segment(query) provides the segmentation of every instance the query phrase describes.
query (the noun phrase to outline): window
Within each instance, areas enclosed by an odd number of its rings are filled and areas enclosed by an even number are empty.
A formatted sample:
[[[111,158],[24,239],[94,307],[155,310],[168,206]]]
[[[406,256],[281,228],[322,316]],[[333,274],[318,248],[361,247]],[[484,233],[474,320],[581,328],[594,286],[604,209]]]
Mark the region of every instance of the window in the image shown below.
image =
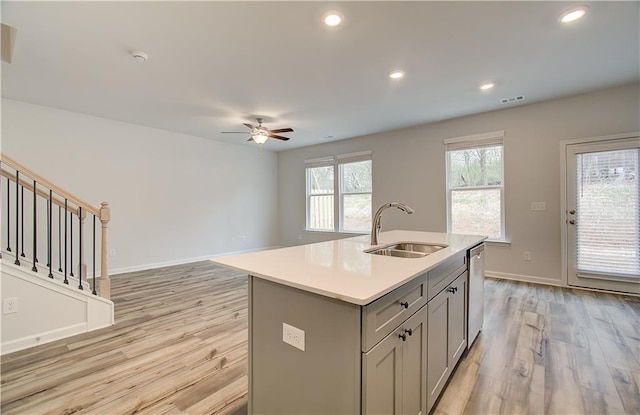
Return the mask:
[[[445,140],[447,164],[447,221],[448,233],[487,235],[490,240],[505,240],[504,199],[503,162],[503,131]]]
[[[366,232],[371,228],[372,182],[372,170],[371,151],[310,160],[306,161],[306,181],[307,196],[306,209],[307,213],[306,228],[312,230],[355,232]]]

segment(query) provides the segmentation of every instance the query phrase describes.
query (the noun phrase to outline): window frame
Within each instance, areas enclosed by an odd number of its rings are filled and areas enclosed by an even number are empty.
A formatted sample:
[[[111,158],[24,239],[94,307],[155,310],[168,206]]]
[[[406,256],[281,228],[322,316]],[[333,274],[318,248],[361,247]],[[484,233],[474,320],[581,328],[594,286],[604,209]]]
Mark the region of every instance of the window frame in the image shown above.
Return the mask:
[[[445,175],[446,185],[446,210],[447,232],[452,233],[453,226],[452,219],[452,193],[459,191],[489,190],[500,189],[500,226],[501,234],[498,238],[489,236],[486,240],[490,242],[508,243],[506,228],[505,190],[505,177],[504,162],[505,158],[504,137],[504,131],[491,132],[461,137],[446,139],[444,140],[445,148],[445,159],[446,171]],[[457,187],[451,187],[451,152],[454,151],[476,149],[484,147],[496,147],[501,146],[501,185],[496,185]]]
[[[318,195],[314,195],[310,193],[311,185],[311,178],[310,169],[332,166],[334,168],[333,175],[333,192],[330,194],[325,194],[325,196],[332,195],[333,199],[334,210],[333,215],[333,224],[335,230],[336,219],[335,204],[336,194],[335,192],[336,188],[335,184],[336,180],[336,174],[334,158],[332,157],[326,157],[310,160],[305,160],[305,175],[306,211],[306,217],[305,230],[324,232],[330,232],[334,230],[330,228],[310,228],[311,210],[310,211],[311,202],[311,198]]]
[[[370,230],[349,230],[344,228],[344,196],[350,195],[371,194],[371,203],[373,206],[373,182],[370,192],[345,192],[343,174],[345,165],[363,161],[370,161],[372,170],[372,183],[373,181],[373,163],[371,151],[363,151],[361,152],[344,154],[305,160],[305,174],[306,178],[305,183],[306,202],[305,211],[305,231],[356,234],[366,234]],[[333,166],[334,170],[334,178],[333,194],[334,212],[333,229],[310,228],[311,210],[311,197],[315,195],[310,195],[310,178],[309,169],[316,167],[324,167],[326,166]]]

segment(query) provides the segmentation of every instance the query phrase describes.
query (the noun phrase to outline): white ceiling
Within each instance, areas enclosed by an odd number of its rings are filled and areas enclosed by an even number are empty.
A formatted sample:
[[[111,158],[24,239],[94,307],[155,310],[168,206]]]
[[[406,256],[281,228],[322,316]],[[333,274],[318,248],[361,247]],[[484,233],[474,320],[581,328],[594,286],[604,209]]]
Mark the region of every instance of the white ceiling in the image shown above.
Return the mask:
[[[18,28],[12,64],[2,63],[2,96],[10,98],[213,139],[250,145],[242,134],[219,134],[223,131],[245,131],[242,122],[254,122],[254,116],[264,116],[268,128],[294,127],[290,142],[268,141],[265,148],[277,151],[324,142],[383,131],[504,108],[499,99],[524,94],[526,104],[640,80],[640,2],[589,2],[590,12],[583,20],[567,26],[558,23],[558,15],[574,3],[558,2],[265,2],[2,2],[2,22]],[[327,10],[339,10],[346,18],[339,28],[326,28],[320,19]],[[129,53],[133,48],[147,52],[150,60],[145,63],[136,62]],[[406,70],[406,78],[394,82],[386,77],[394,67]],[[479,90],[480,83],[493,80],[497,86],[487,93]]]

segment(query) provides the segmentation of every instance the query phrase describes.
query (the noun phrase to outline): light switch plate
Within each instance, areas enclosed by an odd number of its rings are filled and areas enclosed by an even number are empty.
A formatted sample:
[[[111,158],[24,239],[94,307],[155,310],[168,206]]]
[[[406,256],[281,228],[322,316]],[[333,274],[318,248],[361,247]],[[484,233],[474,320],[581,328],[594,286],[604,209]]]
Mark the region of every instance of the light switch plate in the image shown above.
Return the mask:
[[[546,211],[546,202],[531,202],[530,206],[531,211]]]
[[[288,344],[302,351],[306,350],[305,349],[305,332],[302,330],[293,326],[287,324],[283,322],[283,342]]]

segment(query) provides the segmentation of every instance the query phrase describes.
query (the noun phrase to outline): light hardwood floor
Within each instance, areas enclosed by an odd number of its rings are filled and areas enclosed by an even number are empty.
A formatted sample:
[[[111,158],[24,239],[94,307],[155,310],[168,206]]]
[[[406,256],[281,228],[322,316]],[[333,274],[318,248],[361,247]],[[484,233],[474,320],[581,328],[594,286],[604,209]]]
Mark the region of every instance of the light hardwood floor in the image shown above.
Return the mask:
[[[116,326],[3,356],[1,362],[1,410],[3,414],[63,414],[80,413],[103,414],[246,414],[247,395],[247,278],[241,274],[204,262],[119,275],[112,278],[112,296],[116,306]],[[488,279],[485,284],[486,296],[485,327],[472,349],[462,360],[434,413],[439,414],[486,414],[640,414],[640,298]]]

